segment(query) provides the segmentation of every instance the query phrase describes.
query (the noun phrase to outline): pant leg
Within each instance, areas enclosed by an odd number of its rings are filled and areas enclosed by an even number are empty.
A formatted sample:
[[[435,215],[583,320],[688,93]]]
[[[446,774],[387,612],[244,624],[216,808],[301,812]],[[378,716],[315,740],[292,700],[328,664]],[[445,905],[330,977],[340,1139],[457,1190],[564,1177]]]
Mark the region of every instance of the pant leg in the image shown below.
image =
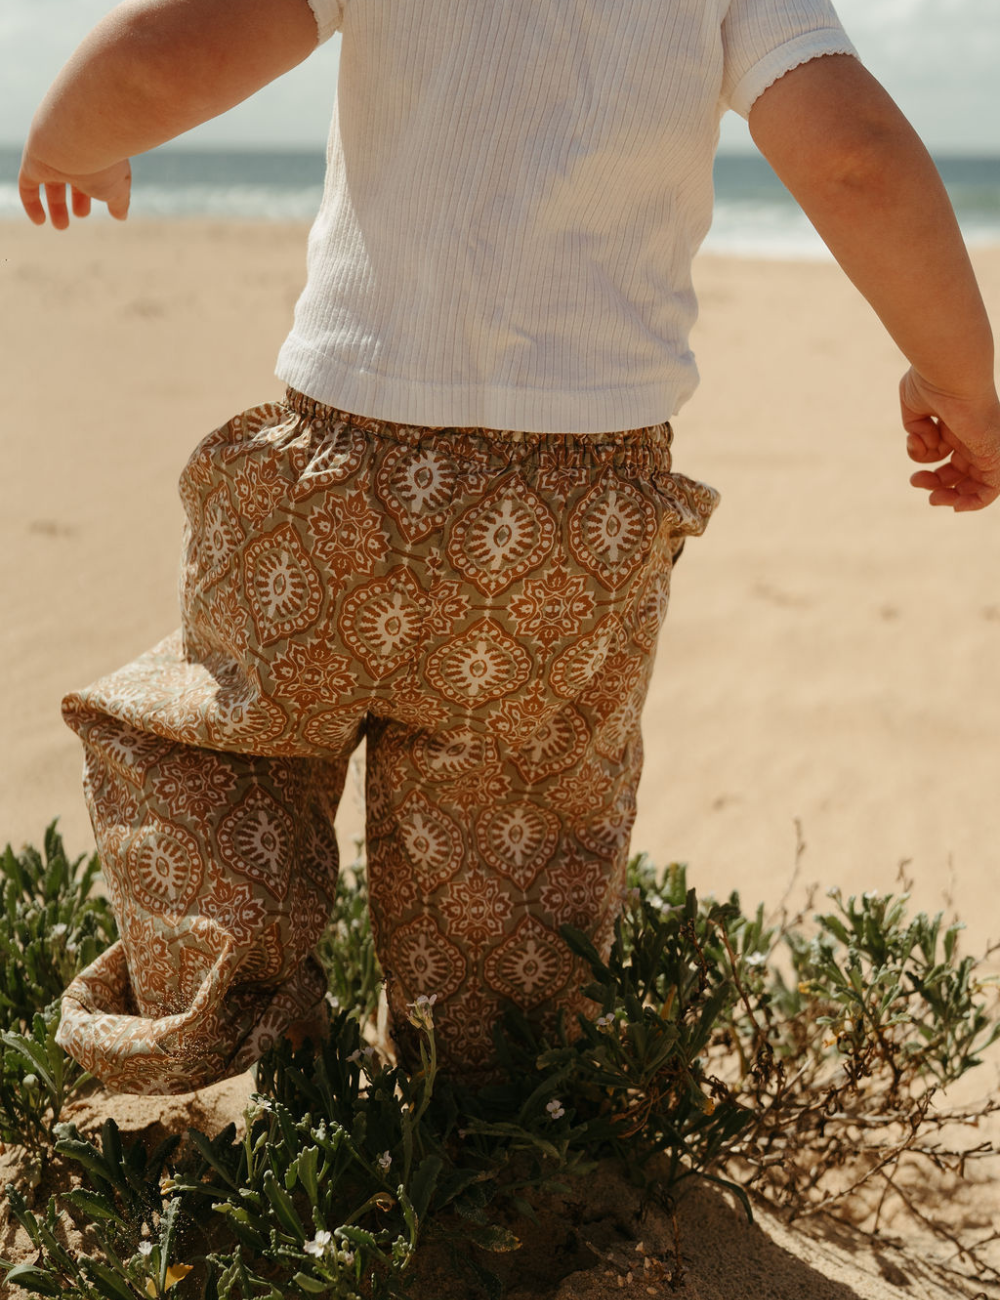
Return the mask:
[[[381,720],[368,735],[368,864],[372,919],[378,955],[387,979],[393,1032],[405,1062],[413,1065],[417,1050],[405,1009],[420,995],[435,996],[434,1019],[443,1066],[475,1083],[495,1069],[493,1027],[510,1003],[550,1030],[561,1012],[572,1035],[580,1012],[592,1014],[595,1006],[578,991],[589,971],[570,951],[558,931],[566,923],[584,932],[606,957],[623,899],[636,790],[642,763],[640,717],[653,659],[635,646],[610,660],[577,699],[561,708],[516,750],[461,723],[432,733]]]
[[[141,730],[81,703],[67,703],[67,715],[85,748],[85,789],[107,886],[119,925],[120,940],[73,981],[65,993],[58,1042],[113,1090],[157,1093],[186,1091],[246,1069],[291,1023],[314,1015],[326,992],[325,976],[312,952],[325,927],[336,887],[338,856],[332,821],[346,775],[348,755],[332,760],[241,755],[187,745]]]
[[[337,848],[332,824],[351,752],[359,739],[369,687],[338,652],[329,625],[346,574],[374,564],[381,544],[374,519],[357,516],[356,492],[337,492],[362,466],[367,445],[357,430],[319,429],[281,406],[263,406],[244,413],[201,441],[180,478],[187,525],[181,569],[181,629],[137,659],[64,700],[64,717],[84,742],[86,790],[97,842],[122,938],[72,982],[64,997],[59,1041],[77,1060],[115,1090],[157,1093],[184,1091],[246,1069],[283,1030],[307,1016],[326,993],[322,971],[310,953],[325,928],[336,884]]]
[[[668,430],[612,434],[604,445],[559,436],[486,434],[470,446],[484,452],[489,473],[478,476],[461,465],[462,444],[435,439],[427,454],[456,465],[449,510],[435,525],[435,566],[422,576],[434,609],[407,680],[405,713],[401,691],[387,692],[368,734],[368,858],[372,919],[403,1062],[415,1064],[415,1041],[406,1019],[406,1005],[422,994],[436,997],[434,1015],[443,1064],[476,1082],[495,1071],[492,1030],[504,1004],[513,1003],[545,1026],[563,1013],[572,1033],[578,1012],[593,1008],[578,990],[588,974],[558,933],[564,923],[580,929],[606,955],[621,902],[642,752],[639,722],[660,624],[665,614],[673,561],[685,536],[703,531],[716,499],[713,489],[671,473]]]

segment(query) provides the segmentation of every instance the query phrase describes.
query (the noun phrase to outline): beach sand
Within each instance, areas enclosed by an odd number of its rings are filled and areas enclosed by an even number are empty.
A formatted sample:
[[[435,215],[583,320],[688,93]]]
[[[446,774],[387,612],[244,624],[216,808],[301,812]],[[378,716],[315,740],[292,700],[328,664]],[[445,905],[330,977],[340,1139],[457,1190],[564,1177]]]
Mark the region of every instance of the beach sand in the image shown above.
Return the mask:
[[[660,863],[684,859],[699,893],[740,891],[745,907],[782,898],[796,858],[797,825],[805,842],[794,902],[809,882],[850,892],[893,889],[904,859],[921,908],[955,910],[966,922],[969,952],[1000,936],[1000,751],[1000,505],[978,516],[934,511],[911,486],[895,396],[903,361],[869,309],[833,263],[732,260],[703,256],[695,269],[703,312],[694,339],[703,387],[675,421],[675,468],[718,486],[723,500],[704,538],[691,540],[679,565],[645,720],[646,763],[633,842]],[[236,411],[282,393],[271,369],[304,274],[304,228],[195,222],[114,225],[105,220],[64,233],[0,224],[0,347],[8,396],[3,417],[3,622],[0,626],[0,669],[4,686],[0,841],[40,843],[45,825],[58,814],[68,850],[80,854],[94,843],[81,793],[79,743],[60,721],[59,697],[143,651],[175,626],[180,509],[175,480],[195,443]],[[872,1297],[925,1294],[879,1274],[849,1277],[847,1254],[829,1276],[843,1279],[827,1291],[807,1280],[771,1287],[692,1280],[689,1296]],[[992,317],[1000,322],[1000,248],[973,254]],[[826,1247],[799,1233],[790,1246],[774,1223],[768,1229],[770,1245],[815,1266]],[[337,823],[346,852],[364,822],[355,778]],[[596,1273],[562,1299],[629,1294]],[[996,1091],[996,1057],[973,1080],[970,1093]]]

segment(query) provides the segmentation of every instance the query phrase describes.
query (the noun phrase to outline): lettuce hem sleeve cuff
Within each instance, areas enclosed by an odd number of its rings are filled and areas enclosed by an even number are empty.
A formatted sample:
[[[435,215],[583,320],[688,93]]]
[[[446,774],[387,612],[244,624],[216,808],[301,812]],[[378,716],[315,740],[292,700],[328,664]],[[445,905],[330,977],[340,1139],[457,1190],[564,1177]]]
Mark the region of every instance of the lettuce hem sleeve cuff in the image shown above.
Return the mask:
[[[796,67],[819,57],[836,54],[844,54],[859,57],[856,49],[841,27],[836,27],[806,33],[778,47],[757,63],[739,80],[730,97],[728,107],[746,119],[756,99],[777,80]]]
[[[307,0],[316,20],[318,32],[318,44],[322,44],[341,28],[343,19],[343,7],[342,0]]]

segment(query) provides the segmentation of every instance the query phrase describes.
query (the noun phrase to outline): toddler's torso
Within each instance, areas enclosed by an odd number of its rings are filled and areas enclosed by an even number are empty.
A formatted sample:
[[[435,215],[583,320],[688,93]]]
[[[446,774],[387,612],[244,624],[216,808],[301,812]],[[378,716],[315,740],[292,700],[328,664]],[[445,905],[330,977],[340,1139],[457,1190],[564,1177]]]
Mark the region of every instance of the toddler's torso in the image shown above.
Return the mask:
[[[759,58],[753,40],[730,19],[730,8],[752,8],[751,0],[503,0],[345,0],[337,113],[332,124],[326,194],[310,243],[309,280],[278,367],[282,379],[319,400],[361,413],[424,424],[589,432],[642,426],[666,419],[690,396],[698,380],[687,338],[696,313],[690,263],[711,222],[713,160],[721,114]],[[826,0],[770,0],[757,8],[794,10],[798,17],[753,34],[758,44],[773,48],[820,26],[819,43],[846,42]]]

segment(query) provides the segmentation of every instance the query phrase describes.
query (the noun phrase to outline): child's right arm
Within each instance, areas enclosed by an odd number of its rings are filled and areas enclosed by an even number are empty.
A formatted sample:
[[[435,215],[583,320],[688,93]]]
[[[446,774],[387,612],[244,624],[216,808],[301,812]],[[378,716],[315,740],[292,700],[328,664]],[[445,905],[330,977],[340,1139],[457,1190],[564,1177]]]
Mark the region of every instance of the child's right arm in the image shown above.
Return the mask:
[[[124,0],[91,31],[64,67],[35,114],[21,166],[19,185],[23,207],[36,225],[46,221],[41,192],[44,187],[53,225],[63,230],[70,222],[64,191],[70,186],[74,216],[87,216],[92,198],[107,203],[112,214],[122,220],[127,214],[131,176],[128,158],[173,138],[234,106],[307,57],[318,42],[317,22],[307,0]]]
[[[981,295],[950,203],[938,173],[917,135],[879,83],[853,57],[836,55],[815,59],[792,70],[763,92],[750,111],[749,124],[755,142],[816,227],[846,273],[865,296],[911,364],[900,390],[909,457],[924,464],[947,463],[912,475],[913,486],[930,490],[930,503],[961,511],[981,509],[1000,496],[1000,404],[995,387],[993,338]]]

